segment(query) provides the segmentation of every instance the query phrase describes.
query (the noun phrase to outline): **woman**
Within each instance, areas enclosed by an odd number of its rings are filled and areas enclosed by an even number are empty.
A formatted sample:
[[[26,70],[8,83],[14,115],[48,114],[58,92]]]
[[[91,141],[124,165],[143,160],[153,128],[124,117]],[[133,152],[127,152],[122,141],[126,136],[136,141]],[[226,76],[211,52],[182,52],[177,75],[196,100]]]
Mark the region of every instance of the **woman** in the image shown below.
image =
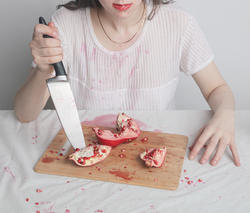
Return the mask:
[[[198,24],[192,16],[181,10],[169,6],[170,1],[163,3],[159,0],[146,1],[142,0],[76,0],[60,6],[53,16],[49,26],[36,25],[30,46],[34,60],[32,71],[25,85],[19,90],[15,99],[15,109],[18,120],[26,122],[36,119],[48,100],[49,94],[45,80],[53,76],[53,69],[50,64],[63,60],[76,101],[78,109],[96,110],[165,110],[174,108],[174,98],[180,71],[192,76],[214,113],[212,118],[201,132],[190,153],[190,159],[194,159],[206,143],[206,150],[200,160],[202,164],[207,163],[212,155],[211,164],[216,166],[228,145],[231,149],[235,164],[240,165],[239,158],[234,139],[234,100],[231,90],[220,74],[213,60],[214,56]],[[54,37],[43,39],[43,33]],[[215,156],[211,154],[216,150]]]

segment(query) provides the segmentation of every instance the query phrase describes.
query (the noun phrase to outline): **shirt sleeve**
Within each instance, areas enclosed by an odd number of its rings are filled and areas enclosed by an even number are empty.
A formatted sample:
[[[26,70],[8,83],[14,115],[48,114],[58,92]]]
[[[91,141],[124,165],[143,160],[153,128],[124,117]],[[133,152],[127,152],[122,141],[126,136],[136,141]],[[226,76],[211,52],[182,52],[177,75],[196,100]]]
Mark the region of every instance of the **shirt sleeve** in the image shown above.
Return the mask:
[[[214,55],[203,32],[194,17],[190,17],[189,20],[187,27],[182,39],[181,48],[180,70],[186,74],[188,75],[192,75],[201,70],[211,63],[214,59]]]

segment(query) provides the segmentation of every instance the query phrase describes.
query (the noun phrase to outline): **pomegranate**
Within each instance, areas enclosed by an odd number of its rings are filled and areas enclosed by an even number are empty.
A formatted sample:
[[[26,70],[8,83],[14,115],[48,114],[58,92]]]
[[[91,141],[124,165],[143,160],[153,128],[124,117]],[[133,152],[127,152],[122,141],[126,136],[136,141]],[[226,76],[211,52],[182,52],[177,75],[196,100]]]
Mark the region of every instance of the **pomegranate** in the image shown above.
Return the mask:
[[[140,154],[140,158],[144,161],[145,161],[145,164],[149,167],[156,167],[160,168],[163,164],[165,160],[167,151],[166,147],[165,147],[157,149],[158,148],[152,148]]]
[[[135,121],[124,113],[119,113],[121,114],[118,114],[116,123],[117,125],[116,130],[117,128],[118,133],[114,133],[109,130],[102,130],[98,128],[92,128],[95,133],[100,143],[104,145],[113,146],[111,147],[116,146],[124,142],[130,142],[134,139],[135,139],[140,135],[140,131],[139,127]]]
[[[110,146],[100,145],[90,145],[82,149],[76,149],[75,152],[70,155],[69,155],[68,159],[71,160],[73,160],[77,165],[85,167],[87,166],[91,166],[100,162],[104,160],[109,154],[112,148]]]

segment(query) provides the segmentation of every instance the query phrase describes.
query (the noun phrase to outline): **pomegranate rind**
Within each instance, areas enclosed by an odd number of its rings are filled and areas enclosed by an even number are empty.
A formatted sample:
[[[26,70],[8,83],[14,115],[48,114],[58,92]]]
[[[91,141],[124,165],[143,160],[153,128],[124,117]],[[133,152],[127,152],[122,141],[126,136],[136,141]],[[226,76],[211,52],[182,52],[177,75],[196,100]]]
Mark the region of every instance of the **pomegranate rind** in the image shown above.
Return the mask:
[[[124,113],[120,113],[117,117],[117,121],[116,121],[118,133],[114,133],[109,130],[102,130],[99,128],[92,128],[95,133],[98,139],[101,144],[111,146],[113,147],[125,142],[129,142],[137,138],[140,134],[140,129],[135,120],[128,116]]]
[[[82,149],[78,150],[73,153],[69,155],[68,159],[71,160],[72,160],[79,166],[85,167],[92,166],[102,161],[110,154],[112,147],[104,145],[90,145]]]
[[[146,166],[151,167],[155,167],[160,168],[164,164],[166,157],[167,151],[166,147],[162,147],[164,148],[152,148],[148,150],[147,150],[140,154],[140,158],[144,161]]]

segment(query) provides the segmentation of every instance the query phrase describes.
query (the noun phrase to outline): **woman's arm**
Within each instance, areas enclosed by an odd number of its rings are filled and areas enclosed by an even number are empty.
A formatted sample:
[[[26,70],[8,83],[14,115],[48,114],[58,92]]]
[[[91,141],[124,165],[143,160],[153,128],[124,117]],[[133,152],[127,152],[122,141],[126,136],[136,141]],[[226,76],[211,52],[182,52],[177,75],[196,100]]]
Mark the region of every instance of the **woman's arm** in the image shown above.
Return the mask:
[[[189,156],[191,160],[195,158],[204,145],[207,143],[207,147],[200,161],[202,164],[207,162],[215,149],[217,148],[215,155],[212,157],[211,164],[216,165],[219,161],[223,155],[225,150],[228,145],[231,151],[236,165],[240,167],[240,161],[235,142],[234,114],[235,104],[233,95],[231,90],[223,78],[220,74],[214,62],[213,62],[205,68],[192,76],[199,87],[203,95],[207,101],[214,113],[213,117],[203,129],[201,133],[195,142]]]
[[[44,107],[49,97],[49,92],[46,83],[46,79],[50,78],[54,70],[52,64],[59,62],[63,59],[63,52],[60,40],[58,36],[58,31],[53,22],[49,22],[48,26],[41,24],[37,24],[34,29],[33,38],[30,44],[31,51],[34,61],[38,65],[32,71],[23,87],[17,92],[15,99],[15,112],[17,117],[19,121],[24,122],[29,122],[35,120],[41,111]],[[43,35],[48,35],[53,38],[44,38]]]
[[[48,74],[41,72],[40,72],[37,68],[32,70],[28,78],[28,79],[21,89],[16,94],[14,107],[16,116],[20,122],[29,122],[35,120],[48,101],[49,95],[48,89],[46,83],[46,79],[50,78],[50,74]]]

